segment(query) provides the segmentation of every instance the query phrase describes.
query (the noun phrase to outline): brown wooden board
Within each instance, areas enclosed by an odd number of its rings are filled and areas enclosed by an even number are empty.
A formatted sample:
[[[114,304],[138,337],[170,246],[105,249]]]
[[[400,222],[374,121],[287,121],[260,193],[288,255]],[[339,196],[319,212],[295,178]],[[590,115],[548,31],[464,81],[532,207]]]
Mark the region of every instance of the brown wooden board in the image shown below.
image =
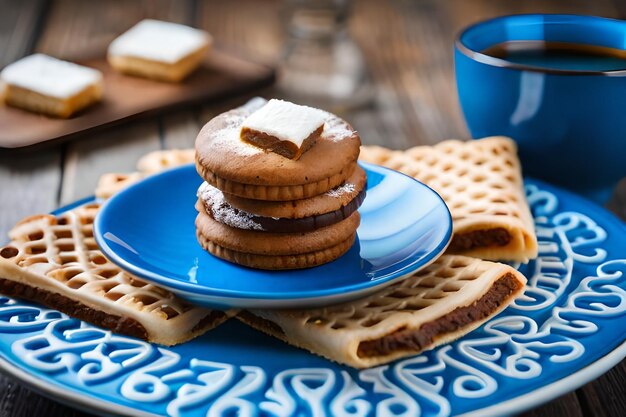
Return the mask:
[[[126,75],[113,71],[104,58],[77,62],[102,71],[104,82],[104,96],[101,102],[82,111],[69,119],[58,119],[40,115],[8,106],[0,105],[0,148],[20,148],[53,141],[72,138],[84,133],[144,115],[161,113],[175,108],[198,103],[206,104],[241,93],[272,84],[274,80],[274,72],[272,68],[245,60],[219,50],[214,50],[207,58],[200,68],[180,83],[160,82]]]

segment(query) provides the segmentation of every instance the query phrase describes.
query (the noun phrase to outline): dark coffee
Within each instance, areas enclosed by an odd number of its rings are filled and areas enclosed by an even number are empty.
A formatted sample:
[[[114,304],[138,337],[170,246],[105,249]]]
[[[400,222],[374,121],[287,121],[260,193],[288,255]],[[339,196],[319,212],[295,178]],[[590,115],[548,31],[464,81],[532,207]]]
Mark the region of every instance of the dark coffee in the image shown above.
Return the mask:
[[[626,50],[594,45],[560,42],[530,41],[511,41],[492,46],[482,51],[482,53],[496,58],[500,58],[513,63],[536,67],[551,69],[587,71],[613,71],[626,69]]]

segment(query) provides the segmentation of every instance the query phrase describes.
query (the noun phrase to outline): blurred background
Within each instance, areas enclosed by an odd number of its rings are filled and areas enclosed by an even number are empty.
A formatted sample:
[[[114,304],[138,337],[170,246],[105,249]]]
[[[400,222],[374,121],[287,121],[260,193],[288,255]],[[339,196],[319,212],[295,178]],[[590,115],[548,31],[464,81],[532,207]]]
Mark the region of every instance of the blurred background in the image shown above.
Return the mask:
[[[626,0],[532,0],[516,1],[494,0],[283,0],[240,0],[218,1],[189,0],[101,1],[67,0],[0,0],[0,68],[36,50],[60,58],[103,53],[114,38],[142,19],[151,18],[181,23],[208,30],[216,40],[216,47],[277,68],[277,86],[223,101],[209,103],[121,125],[45,149],[0,154],[0,232],[3,236],[16,221],[27,215],[44,212],[92,194],[100,174],[111,172],[132,172],[139,156],[156,149],[191,148],[200,127],[214,116],[256,95],[290,98],[302,104],[312,104],[335,111],[355,126],[365,144],[377,144],[399,149],[435,143],[448,138],[469,138],[458,103],[453,73],[452,47],[456,33],[465,26],[480,20],[505,14],[528,13],[574,13],[626,18]],[[623,363],[607,375],[577,391],[532,412],[528,416],[566,415],[573,417],[590,415],[609,416],[624,410],[626,378]],[[36,410],[48,409],[49,415],[85,415],[50,402],[0,376],[0,416],[22,416],[45,415]],[[626,220],[626,184],[623,180],[608,207]]]
[[[340,113],[360,131],[363,142],[402,149],[419,144],[432,144],[447,138],[469,138],[458,104],[453,74],[452,47],[455,35],[462,27],[479,20],[505,14],[539,12],[592,14],[617,18],[626,15],[626,2],[619,0],[572,1],[554,0],[507,1],[495,0],[353,0],[306,0],[159,1],[0,0],[0,67],[34,51],[42,52],[61,58],[104,52],[110,41],[144,17],[178,22],[208,30],[214,37],[218,47],[278,68],[279,79],[278,88],[250,93],[256,95],[289,97],[302,103],[316,104]],[[58,152],[38,153],[33,160],[1,156],[0,178],[17,174],[22,179],[16,184],[27,184],[30,177],[49,182],[48,190],[63,204],[92,193],[96,172],[131,171],[138,155],[159,147],[187,147],[192,145],[196,130],[214,115],[244,101],[241,97],[231,101],[206,105],[107,131],[92,137],[63,145]],[[624,206],[625,193],[617,193],[610,205],[615,211]],[[81,179],[73,177],[81,171]]]

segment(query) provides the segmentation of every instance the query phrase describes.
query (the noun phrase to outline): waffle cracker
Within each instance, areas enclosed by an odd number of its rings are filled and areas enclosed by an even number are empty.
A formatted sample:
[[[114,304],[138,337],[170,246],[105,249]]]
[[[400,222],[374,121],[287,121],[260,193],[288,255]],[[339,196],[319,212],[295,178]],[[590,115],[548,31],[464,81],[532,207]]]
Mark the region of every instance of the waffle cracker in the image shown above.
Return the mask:
[[[107,199],[123,189],[141,180],[147,176],[153,174],[182,165],[194,162],[195,149],[171,149],[169,150],[160,150],[151,152],[140,158],[137,164],[138,172],[126,174],[122,173],[107,173],[102,175],[99,180],[95,193],[98,198]]]
[[[492,137],[483,139],[464,142],[453,140],[445,141],[433,146],[421,146],[402,151],[395,151],[376,146],[362,146],[360,160],[394,169],[418,179],[439,193],[450,209],[453,220],[454,236],[448,251],[489,260],[506,260],[526,262],[537,255],[537,241],[532,217],[525,199],[520,164],[516,154],[516,145],[511,139],[504,137]]]
[[[131,276],[106,259],[99,249],[93,236],[93,220],[99,208],[98,204],[90,204],[73,209],[58,216],[48,215],[31,216],[18,223],[9,233],[12,242],[0,249],[0,293],[27,299],[45,305],[77,318],[114,331],[164,345],[174,345],[196,337],[227,319],[227,313],[195,307],[179,299],[170,292]]]
[[[171,149],[169,150],[160,150],[151,152],[140,158],[137,164],[137,168],[141,173],[148,174],[158,173],[163,170],[186,164],[194,163],[195,159],[195,149]]]
[[[145,177],[145,175],[139,172],[133,172],[135,173],[126,174],[108,173],[101,176],[96,187],[95,194],[97,198],[108,199],[118,192],[131,185],[139,181]]]
[[[526,278],[510,266],[457,255],[444,255],[433,264],[413,276],[360,300],[324,308],[304,310],[253,310],[241,312],[238,317],[243,322],[287,342],[338,362],[358,368],[364,368],[386,363],[399,358],[413,355],[461,337],[501,311],[521,293],[526,282]]]

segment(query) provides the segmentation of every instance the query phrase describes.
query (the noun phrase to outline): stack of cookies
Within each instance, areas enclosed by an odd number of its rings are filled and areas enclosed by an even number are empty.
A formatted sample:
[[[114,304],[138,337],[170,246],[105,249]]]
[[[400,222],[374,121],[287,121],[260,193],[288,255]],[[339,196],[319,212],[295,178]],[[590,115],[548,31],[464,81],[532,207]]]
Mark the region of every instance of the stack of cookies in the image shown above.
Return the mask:
[[[229,261],[254,268],[273,270],[307,268],[327,263],[343,255],[353,245],[360,220],[357,210],[365,196],[366,174],[357,164],[361,139],[348,123],[334,115],[320,110],[279,100],[257,100],[245,106],[224,113],[211,120],[200,132],[196,141],[196,167],[205,181],[198,191],[196,228],[199,242],[209,253]]]

